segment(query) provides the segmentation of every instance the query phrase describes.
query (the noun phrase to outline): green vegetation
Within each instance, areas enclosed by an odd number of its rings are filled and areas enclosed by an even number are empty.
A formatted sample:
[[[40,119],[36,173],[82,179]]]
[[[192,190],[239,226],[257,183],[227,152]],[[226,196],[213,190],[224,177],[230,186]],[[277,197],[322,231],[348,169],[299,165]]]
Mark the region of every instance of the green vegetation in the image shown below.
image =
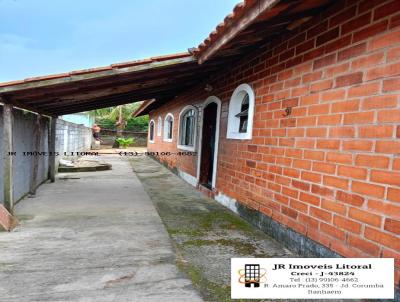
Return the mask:
[[[197,214],[197,218],[201,228],[207,230],[211,230],[216,228],[216,227],[222,230],[236,230],[241,231],[247,233],[253,233],[253,227],[247,222],[242,219],[238,216],[233,215],[232,213],[225,209],[220,209],[219,207],[218,211],[214,211],[200,214],[201,215]]]
[[[149,118],[148,115],[143,116],[134,118],[131,118],[127,120],[127,124],[125,130],[129,131],[146,132],[148,129]]]
[[[193,240],[189,240],[183,243],[185,245],[197,246],[198,247],[208,245],[219,245],[228,247],[232,247],[237,253],[244,254],[252,255],[254,253],[255,249],[255,248],[254,244],[246,243],[244,243],[238,240],[230,239],[206,240],[208,239],[195,239]]]
[[[119,137],[121,138],[116,138],[116,140],[118,143],[120,148],[126,148],[131,145],[134,144],[135,141],[134,138],[125,138]]]
[[[143,103],[139,102],[138,103],[134,103],[112,107],[99,109],[91,111],[91,115],[95,117],[95,121],[100,127],[104,129],[143,132],[147,131],[149,119],[148,116],[134,117],[132,115],[139,107]]]
[[[111,130],[115,131],[115,139],[113,144],[113,148],[117,148],[121,147],[124,148],[135,143],[135,140],[132,141],[128,138],[124,138],[124,131],[139,132],[147,132],[148,128],[149,119],[148,115],[139,117],[133,117],[133,113],[138,109],[142,102],[138,102],[129,104],[106,108],[99,109],[91,111],[90,114],[95,117],[95,123],[99,125],[102,130]]]
[[[177,266],[189,276],[193,283],[194,287],[201,291],[205,298],[209,301],[217,301],[222,302],[227,301],[231,301],[230,296],[230,286],[226,286],[214,283],[205,278],[202,272],[195,266],[190,264],[182,259],[177,259]]]

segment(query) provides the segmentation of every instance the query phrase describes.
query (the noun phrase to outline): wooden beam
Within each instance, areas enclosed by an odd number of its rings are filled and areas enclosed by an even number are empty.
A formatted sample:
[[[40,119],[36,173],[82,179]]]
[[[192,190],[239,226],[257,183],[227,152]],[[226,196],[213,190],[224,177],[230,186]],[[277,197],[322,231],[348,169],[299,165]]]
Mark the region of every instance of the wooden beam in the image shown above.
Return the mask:
[[[117,97],[113,97],[109,99],[92,101],[85,102],[81,102],[69,104],[65,104],[64,106],[52,107],[54,108],[48,108],[49,111],[54,112],[54,114],[61,115],[59,112],[61,112],[78,109],[85,109],[80,111],[75,112],[80,112],[84,111],[110,107],[118,105],[139,102],[143,99],[138,97],[132,96],[119,96]],[[142,98],[148,99],[146,94]]]
[[[89,102],[77,102],[75,103],[57,107],[57,108],[47,108],[45,109],[53,114],[62,115],[72,113],[80,112],[119,105],[136,102],[153,98],[168,97],[172,97],[179,94],[184,90],[188,88],[196,82],[188,82],[182,85],[173,92],[165,89],[157,91],[150,90],[145,92],[144,90],[139,94],[135,92],[124,94],[107,98],[101,97],[103,98],[94,99]]]
[[[15,94],[14,97],[20,99],[21,103],[29,105],[36,108],[43,107],[48,105],[53,106],[61,105],[65,103],[77,101],[78,102],[103,97],[111,97],[123,93],[146,90],[157,89],[160,87],[164,87],[167,89],[174,89],[174,87],[179,86],[183,83],[190,81],[197,81],[201,78],[207,76],[209,70],[216,71],[215,66],[213,69],[207,68],[207,72],[203,71],[195,70],[191,73],[181,72],[175,72],[175,74],[166,75],[165,78],[155,79],[153,76],[151,80],[148,80],[141,78],[127,82],[116,81],[115,83],[110,83],[106,85],[86,86],[72,92],[65,92],[54,90],[51,92],[42,92],[42,94],[38,96],[29,96],[24,97],[23,94]]]
[[[3,196],[5,208],[12,214],[14,205],[13,186],[13,156],[11,155],[13,151],[13,108],[12,104],[6,103],[4,98],[0,100],[5,103],[3,109],[3,142],[2,140],[3,148],[3,176],[4,196]]]
[[[157,100],[155,99],[153,99],[146,102],[143,102],[141,106],[133,113],[133,116],[136,117],[140,116],[141,113],[145,110],[151,105],[155,103],[156,103]]]
[[[107,95],[120,92],[124,92],[140,88],[160,85],[160,83],[170,84],[181,79],[192,78],[202,73],[215,70],[215,67],[201,68],[193,63],[182,68],[170,69],[164,69],[161,71],[146,71],[134,74],[129,77],[107,78],[107,80],[101,79],[74,83],[64,87],[46,87],[39,89],[32,89],[28,91],[20,91],[16,92],[15,97],[22,101],[33,105],[39,102],[61,99],[78,99],[81,97],[89,97],[93,94]]]
[[[33,156],[32,159],[32,170],[30,184],[30,189],[29,193],[32,195],[36,195],[37,182],[37,178],[39,162],[39,156]],[[40,148],[40,143],[42,134],[41,130],[41,126],[42,116],[38,114],[36,120],[36,122],[34,128],[34,132],[33,136],[34,140],[34,147],[33,151],[41,151]]]
[[[45,109],[50,112],[56,108],[64,108],[70,106],[76,106],[107,101],[111,101],[117,99],[124,98],[128,99],[128,102],[132,102],[145,96],[145,98],[150,94],[156,94],[161,92],[177,90],[185,85],[182,83],[178,83],[178,85],[172,86],[163,85],[150,88],[142,88],[142,89],[113,94],[114,95],[94,97],[86,100],[66,100],[55,102],[47,103],[43,103],[36,107]],[[192,83],[195,81],[188,81],[184,84],[187,85],[188,83]]]
[[[16,108],[17,107],[26,110],[42,115],[51,116],[51,113],[48,112],[44,110],[39,109],[35,107],[31,106],[28,105],[28,106],[24,104],[13,100],[12,102]]]
[[[103,108],[125,104],[138,102],[154,98],[158,99],[161,98],[172,98],[180,93],[184,90],[189,89],[190,86],[181,86],[180,89],[173,92],[166,90],[162,90],[155,92],[150,92],[139,94],[134,93],[132,94],[125,94],[106,99],[102,98],[93,100],[89,102],[80,102],[82,103],[68,105],[56,108],[48,108],[49,111],[54,112],[54,114],[61,115],[72,113],[87,111],[96,109]]]
[[[44,103],[51,103],[65,100],[76,99],[89,99],[94,98],[98,94],[105,96],[116,94],[125,91],[141,89],[145,87],[158,86],[157,82],[166,82],[164,86],[171,86],[177,82],[191,80],[198,78],[204,77],[218,70],[219,66],[223,65],[223,60],[219,60],[216,64],[214,61],[200,67],[196,62],[182,66],[177,66],[173,69],[151,70],[124,76],[104,78],[65,84],[56,86],[52,86],[12,92],[13,98],[25,104],[35,107],[39,104]]]
[[[98,109],[102,108],[106,108],[114,106],[122,105],[130,103],[135,103],[130,100],[128,102],[126,98],[121,98],[123,99],[117,99],[110,101],[102,103],[96,104],[87,104],[79,106],[72,106],[56,110],[53,112],[57,112],[58,115],[62,115],[76,113],[81,112]],[[168,97],[172,99],[173,95],[160,95],[160,97]],[[140,99],[136,101],[139,102],[150,98],[143,98],[145,99]]]
[[[51,118],[50,126],[49,145],[49,151],[53,155],[49,156],[49,177],[51,181],[51,182],[55,182],[56,170],[56,154],[55,156],[56,148],[56,131],[57,117],[52,117],[54,118]]]
[[[7,103],[12,105],[15,107],[29,111],[40,114],[48,116],[51,116],[51,113],[48,112],[40,109],[36,107],[30,106],[31,105],[21,103],[10,97],[4,97],[6,96],[1,97],[0,95],[0,101],[1,99],[3,103]]]

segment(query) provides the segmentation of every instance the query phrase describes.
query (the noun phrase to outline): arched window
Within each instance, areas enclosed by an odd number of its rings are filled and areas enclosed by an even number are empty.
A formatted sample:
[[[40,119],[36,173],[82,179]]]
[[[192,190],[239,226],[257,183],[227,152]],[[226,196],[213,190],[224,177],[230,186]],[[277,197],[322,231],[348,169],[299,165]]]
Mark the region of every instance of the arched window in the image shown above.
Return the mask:
[[[161,116],[158,117],[157,130],[157,136],[161,136],[162,132],[162,120]]]
[[[247,132],[249,104],[249,95],[246,93],[242,101],[241,106],[240,112],[235,116],[239,118],[239,132],[241,133],[245,133]]]
[[[154,143],[154,136],[155,124],[154,120],[150,120],[149,125],[149,141],[152,143]]]
[[[234,139],[252,139],[253,118],[254,112],[255,96],[252,88],[247,84],[240,84],[235,90],[232,95],[229,106],[228,122],[227,133],[227,138]]]
[[[171,142],[172,142],[173,134],[173,125],[174,119],[172,114],[170,113],[168,113],[165,118],[164,123],[164,141]]]
[[[197,124],[197,109],[192,106],[187,106],[180,112],[179,125],[179,135],[178,148],[191,151],[194,151],[195,147],[196,130]]]

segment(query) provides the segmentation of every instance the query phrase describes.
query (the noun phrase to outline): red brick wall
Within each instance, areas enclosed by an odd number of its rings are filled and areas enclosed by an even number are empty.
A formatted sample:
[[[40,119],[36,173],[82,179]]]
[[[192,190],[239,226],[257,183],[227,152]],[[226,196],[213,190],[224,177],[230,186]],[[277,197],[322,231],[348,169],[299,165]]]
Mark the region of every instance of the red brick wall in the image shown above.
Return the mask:
[[[157,136],[155,144],[149,144],[149,149],[176,151],[176,138],[179,112],[184,105],[204,101],[210,94],[219,97],[223,102],[218,163],[217,190],[261,212],[347,257],[397,257],[396,266],[400,267],[400,41],[400,1],[367,1],[339,1],[330,9],[293,32],[274,41],[236,63],[234,67],[222,72],[210,83],[215,89],[210,93],[206,93],[203,86],[180,96],[150,115],[156,120],[161,111],[163,119],[168,111],[173,112],[175,117],[174,143],[162,143]],[[243,141],[226,139],[227,110],[230,97],[234,89],[243,82],[254,86],[256,98],[253,139]],[[186,158],[177,162],[175,157],[168,157],[169,164],[196,176],[196,158]],[[283,117],[284,109],[289,106],[293,107],[290,117]],[[398,285],[400,275],[397,269],[396,280]]]
[[[194,91],[190,91],[183,94],[173,101],[168,103],[162,107],[151,112],[150,116],[155,122],[154,143],[148,142],[147,146],[148,152],[170,152],[174,154],[166,156],[159,156],[160,160],[165,163],[171,168],[177,167],[180,170],[196,177],[197,165],[197,156],[185,155],[178,155],[175,153],[180,152],[189,153],[188,151],[177,149],[177,142],[179,122],[179,115],[182,109],[189,104],[196,105],[202,101],[198,97],[200,89],[195,89]],[[169,112],[174,116],[173,131],[173,142],[168,142],[164,141],[164,119]],[[157,136],[158,120],[159,115],[162,119],[162,127],[161,136]]]

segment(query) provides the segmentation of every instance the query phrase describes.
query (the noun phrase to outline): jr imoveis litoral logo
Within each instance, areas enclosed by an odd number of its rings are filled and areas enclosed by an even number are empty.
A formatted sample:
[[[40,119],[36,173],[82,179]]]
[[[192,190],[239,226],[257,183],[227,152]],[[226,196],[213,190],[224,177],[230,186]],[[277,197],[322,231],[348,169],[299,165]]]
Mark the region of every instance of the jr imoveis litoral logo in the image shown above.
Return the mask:
[[[260,287],[260,284],[266,282],[266,271],[264,268],[260,268],[260,264],[245,264],[245,268],[238,271],[239,277],[239,283],[245,285],[245,287],[250,287],[253,283],[253,287]]]

